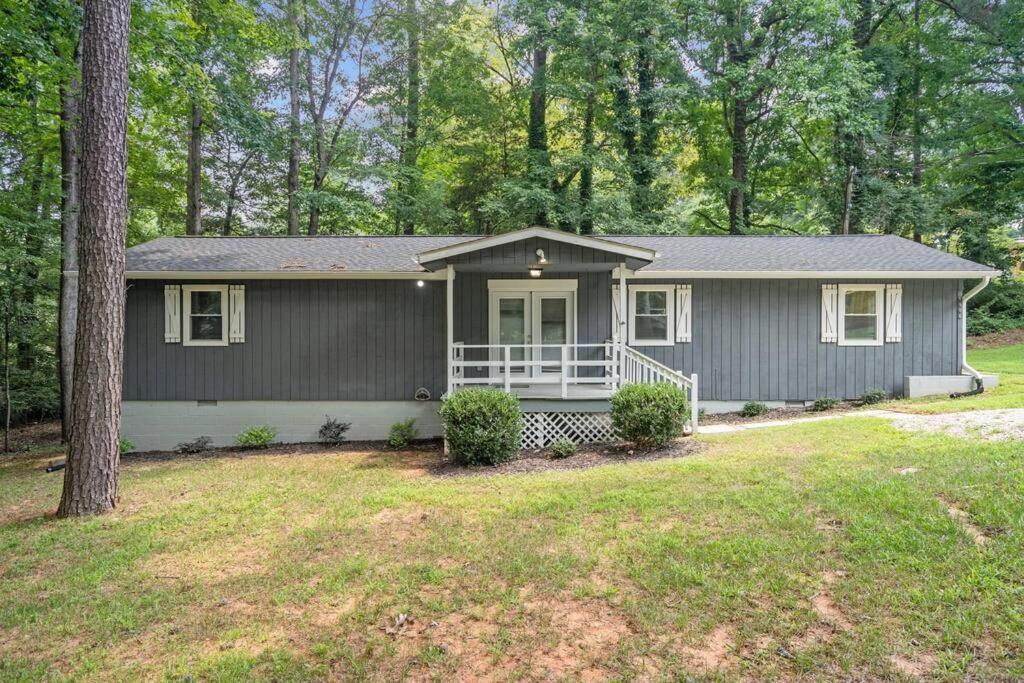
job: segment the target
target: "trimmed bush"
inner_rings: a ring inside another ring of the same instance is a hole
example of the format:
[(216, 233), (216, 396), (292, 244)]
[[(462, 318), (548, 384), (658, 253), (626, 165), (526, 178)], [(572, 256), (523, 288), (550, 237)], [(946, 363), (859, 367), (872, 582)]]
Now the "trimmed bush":
[(136, 445), (129, 439), (122, 436), (119, 440), (119, 453), (123, 455), (124, 454), (134, 451)]
[(275, 429), (268, 425), (257, 425), (248, 427), (241, 432), (236, 439), (238, 446), (254, 448), (263, 448), (272, 443), (277, 434)]
[(689, 404), (684, 390), (669, 383), (658, 383), (646, 385), (636, 384), (626, 386), (615, 393), (611, 399), (611, 416), (614, 429), (620, 437), (643, 448), (662, 446), (682, 434), (684, 425), (689, 415)]
[(498, 464), (514, 458), (520, 450), (523, 426), (523, 420), (518, 401), (516, 397), (494, 388), (475, 388), (456, 391), (445, 398), (439, 411), (452, 457), (456, 463), (465, 466)]
[(553, 459), (562, 459), (570, 457), (576, 454), (577, 450), (576, 444), (572, 441), (564, 437), (560, 437), (551, 444), (550, 449), (550, 454)]
[(860, 398), (860, 402), (865, 405), (870, 405), (880, 403), (888, 399), (888, 395), (884, 390), (878, 389), (873, 389), (864, 393)]
[(816, 412), (822, 412), (834, 409), (839, 405), (839, 399), (828, 397), (822, 397), (815, 400), (811, 408), (811, 411)]
[(178, 444), (175, 450), (179, 453), (184, 454), (197, 454), (211, 449), (212, 441), (211, 437), (205, 436), (201, 436), (190, 442), (183, 442)]
[(746, 403), (739, 412), (739, 415), (743, 417), (754, 417), (762, 415), (768, 412), (769, 408), (764, 402), (751, 401)]
[(346, 440), (345, 434), (351, 427), (351, 423), (344, 423), (325, 415), (326, 420), (324, 424), (319, 428), (318, 435), (320, 443), (330, 445), (338, 445)]
[(394, 423), (391, 427), (387, 443), (389, 447), (397, 449), (402, 449), (407, 447), (412, 440), (416, 438), (418, 433), (415, 427), (415, 418), (410, 418), (407, 420)]

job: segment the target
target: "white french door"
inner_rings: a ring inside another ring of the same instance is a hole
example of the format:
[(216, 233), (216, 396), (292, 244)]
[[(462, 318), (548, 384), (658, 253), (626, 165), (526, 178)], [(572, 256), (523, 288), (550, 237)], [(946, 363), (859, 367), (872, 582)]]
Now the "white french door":
[[(489, 298), (489, 345), (510, 345), (511, 377), (521, 379), (543, 376), (557, 378), (561, 368), (523, 365), (516, 365), (516, 361), (531, 360), (560, 361), (562, 352), (561, 345), (574, 344), (576, 340), (575, 280), (535, 282), (519, 281), (498, 281), (503, 285), (497, 288), (492, 280)], [(492, 351), (492, 360), (504, 360), (502, 348)], [(499, 367), (492, 367), (492, 375), (502, 375), (503, 369)], [(516, 345), (535, 345), (552, 345), (524, 348)]]

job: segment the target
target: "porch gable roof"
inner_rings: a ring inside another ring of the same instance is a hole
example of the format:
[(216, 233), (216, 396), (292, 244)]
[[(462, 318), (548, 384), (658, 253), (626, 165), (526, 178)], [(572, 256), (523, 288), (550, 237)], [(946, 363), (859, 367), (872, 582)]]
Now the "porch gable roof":
[(449, 259), (513, 243), (538, 238), (616, 255), (631, 268), (638, 268), (652, 263), (657, 256), (657, 250), (589, 235), (581, 235), (540, 227), (532, 227), (507, 233), (481, 237), (416, 253), (414, 260), (425, 269), (433, 271), (444, 267)]

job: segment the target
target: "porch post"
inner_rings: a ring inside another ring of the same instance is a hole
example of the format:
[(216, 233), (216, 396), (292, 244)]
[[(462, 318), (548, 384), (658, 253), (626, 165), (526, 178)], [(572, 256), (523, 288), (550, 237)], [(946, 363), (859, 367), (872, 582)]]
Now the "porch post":
[(626, 358), (624, 350), (628, 340), (628, 317), (627, 304), (628, 300), (625, 274), (626, 268), (624, 262), (619, 264), (618, 270), (619, 288), (619, 328), (618, 332), (619, 354), (619, 387), (625, 386), (626, 372)]
[(454, 344), (454, 321), (453, 317), (454, 301), (454, 281), (455, 273), (454, 266), (450, 264), (446, 268), (446, 353), (447, 387), (446, 393), (450, 395), (453, 388), (453, 371), (452, 360)]

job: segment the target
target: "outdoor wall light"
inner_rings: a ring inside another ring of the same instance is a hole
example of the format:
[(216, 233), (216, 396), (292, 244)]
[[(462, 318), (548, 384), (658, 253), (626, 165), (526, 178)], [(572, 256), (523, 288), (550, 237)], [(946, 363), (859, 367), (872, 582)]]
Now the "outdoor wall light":
[(416, 285), (416, 286), (421, 288), (424, 287), (425, 284), (423, 280), (417, 280)]
[(530, 264), (528, 267), (529, 276), (532, 278), (540, 278), (542, 275), (543, 269), (548, 263), (544, 253), (543, 249), (537, 249), (535, 253), (538, 259), (537, 263)]

